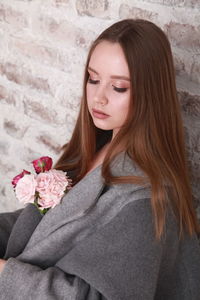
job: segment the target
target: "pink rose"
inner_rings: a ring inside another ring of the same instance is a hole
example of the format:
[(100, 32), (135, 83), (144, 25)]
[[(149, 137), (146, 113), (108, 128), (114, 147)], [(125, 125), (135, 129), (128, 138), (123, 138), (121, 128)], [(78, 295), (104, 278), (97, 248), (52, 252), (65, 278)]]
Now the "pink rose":
[(29, 203), (34, 203), (35, 194), (36, 188), (37, 183), (35, 179), (35, 176), (31, 174), (29, 176), (28, 174), (26, 175), (18, 181), (18, 182), (15, 189), (16, 196), (19, 201), (24, 204)]
[(49, 156), (45, 156), (43, 157), (42, 157), (33, 161), (32, 162), (32, 163), (37, 174), (41, 172), (49, 171), (51, 169), (52, 165), (52, 158), (48, 157)]
[(53, 208), (58, 204), (59, 204), (64, 193), (69, 183), (65, 173), (61, 171), (53, 169), (43, 173), (38, 174), (37, 178), (36, 179), (37, 183), (37, 187), (36, 190), (39, 194), (38, 203), (42, 208), (48, 208), (52, 207)]
[(23, 177), (24, 177), (25, 174), (29, 174), (31, 173), (25, 170), (22, 171), (22, 172), (13, 178), (12, 183), (12, 184), (15, 188), (19, 180)]

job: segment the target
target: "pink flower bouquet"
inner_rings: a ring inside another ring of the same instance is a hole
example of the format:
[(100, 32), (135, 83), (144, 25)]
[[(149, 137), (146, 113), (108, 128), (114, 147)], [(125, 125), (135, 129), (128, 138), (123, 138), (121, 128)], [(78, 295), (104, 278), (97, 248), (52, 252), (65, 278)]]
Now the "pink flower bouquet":
[(66, 174), (65, 172), (55, 169), (51, 169), (52, 165), (52, 160), (49, 156), (45, 156), (33, 161), (32, 163), (35, 169), (36, 175), (32, 174), (28, 171), (24, 170), (18, 175), (13, 178), (12, 182), (15, 192), (17, 198), (22, 204), (33, 203), (37, 207), (42, 214), (44, 214), (51, 208), (53, 208), (60, 203), (63, 196), (71, 187), (72, 182)]

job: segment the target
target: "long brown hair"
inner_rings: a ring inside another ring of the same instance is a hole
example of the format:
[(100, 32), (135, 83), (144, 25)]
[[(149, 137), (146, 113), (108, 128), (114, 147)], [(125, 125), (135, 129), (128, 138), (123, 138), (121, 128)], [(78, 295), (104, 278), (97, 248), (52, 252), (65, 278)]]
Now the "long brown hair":
[(152, 208), (155, 218), (156, 237), (160, 238), (163, 232), (166, 218), (166, 207), (170, 204), (179, 224), (180, 236), (186, 231), (191, 235), (199, 230), (197, 219), (193, 205), (186, 163), (183, 129), (176, 89), (173, 60), (169, 42), (163, 31), (153, 23), (145, 20), (135, 19), (126, 19), (112, 25), (104, 31), (100, 35), (93, 43), (90, 49), (86, 63), (83, 87), (83, 95), (79, 114), (71, 140), (64, 147), (64, 152), (58, 161), (55, 167), (66, 171), (73, 171), (74, 182), (78, 182), (88, 171), (96, 152), (112, 138), (112, 131), (105, 131), (95, 127), (88, 110), (86, 98), (86, 86), (89, 75), (87, 70), (90, 58), (96, 46), (102, 41), (108, 41), (112, 43), (119, 43), (123, 50), (129, 68), (131, 83), (131, 97), (129, 113), (126, 122), (112, 141), (102, 165), (102, 174), (107, 184), (114, 183), (142, 183), (144, 178), (135, 176), (123, 177), (112, 177), (109, 166), (114, 157), (121, 151), (121, 144), (123, 149), (144, 172), (147, 176), (152, 190), (151, 200)]

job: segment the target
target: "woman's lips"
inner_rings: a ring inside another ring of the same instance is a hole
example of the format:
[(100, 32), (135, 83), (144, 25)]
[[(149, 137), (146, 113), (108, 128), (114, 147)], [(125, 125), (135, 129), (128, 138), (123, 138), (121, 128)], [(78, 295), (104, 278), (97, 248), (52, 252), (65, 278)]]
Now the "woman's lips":
[(93, 109), (92, 109), (92, 115), (96, 118), (101, 119), (105, 119), (109, 117), (110, 116), (99, 110)]

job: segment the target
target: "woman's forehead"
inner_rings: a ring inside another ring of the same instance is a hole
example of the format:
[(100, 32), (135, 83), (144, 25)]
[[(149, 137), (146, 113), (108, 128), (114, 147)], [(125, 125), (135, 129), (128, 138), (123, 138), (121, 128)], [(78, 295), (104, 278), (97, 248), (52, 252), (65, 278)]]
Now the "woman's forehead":
[(89, 61), (89, 65), (90, 69), (97, 72), (98, 74), (103, 73), (109, 73), (113, 75), (119, 75), (129, 77), (129, 71), (127, 62), (123, 51), (119, 43), (113, 43), (106, 41), (102, 41), (97, 45), (93, 51)]

